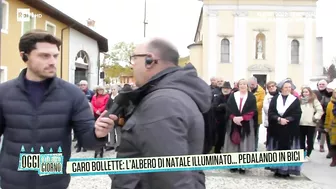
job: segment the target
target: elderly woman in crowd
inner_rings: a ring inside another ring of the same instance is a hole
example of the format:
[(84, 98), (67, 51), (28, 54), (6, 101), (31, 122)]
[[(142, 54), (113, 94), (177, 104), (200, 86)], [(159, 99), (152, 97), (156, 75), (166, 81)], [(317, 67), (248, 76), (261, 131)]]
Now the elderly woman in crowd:
[[(321, 95), (321, 99), (320, 101), (323, 107), (325, 112), (324, 117), (323, 115), (321, 119), (322, 123), (320, 126), (320, 129), (319, 129), (321, 137), (320, 138), (320, 152), (324, 152), (324, 144), (327, 143), (328, 153), (326, 157), (327, 159), (331, 158), (331, 152), (330, 137), (328, 132), (326, 132), (326, 129), (324, 129), (326, 118), (325, 120), (326, 113), (326, 109), (330, 101), (332, 96), (333, 96), (333, 92), (336, 87), (336, 79), (333, 80), (333, 81), (328, 84), (326, 81), (321, 81), (318, 83), (319, 87), (319, 91)], [(325, 86), (320, 86), (323, 84)], [(323, 87), (326, 86), (325, 88)], [(322, 91), (321, 89), (322, 87)]]
[[(270, 81), (266, 83), (266, 88), (268, 92), (265, 97), (263, 102), (263, 106), (264, 116), (263, 123), (264, 127), (268, 128), (268, 112), (270, 103), (273, 97), (279, 94), (279, 92), (276, 85), (276, 82), (272, 81)], [(268, 136), (268, 134), (266, 138), (267, 140)], [(266, 142), (265, 143), (266, 145)]]
[(106, 106), (106, 109), (109, 109), (112, 105), (115, 97), (119, 94), (118, 91), (119, 93), (119, 89), (118, 85), (112, 85), (111, 88), (111, 93), (110, 93), (108, 102)]
[[(126, 117), (127, 109), (123, 109), (119, 115), (117, 115), (119, 119), (118, 120), (115, 124), (115, 125), (114, 129), (110, 132), (109, 137), (109, 141), (106, 148), (106, 151), (114, 150), (115, 149), (117, 151), (121, 141), (121, 128), (125, 123), (127, 119)], [(113, 85), (111, 88), (111, 92), (108, 104), (107, 103), (106, 109), (109, 109), (113, 104), (115, 99), (119, 94), (119, 86), (117, 85)], [(125, 84), (123, 88), (122, 87), (121, 92), (128, 92), (133, 90), (130, 84)]]
[(106, 93), (106, 89), (104, 87), (100, 86), (97, 86), (95, 90), (95, 95), (93, 97), (91, 102), (93, 109), (95, 119), (97, 120), (101, 114), (102, 113), (103, 113), (105, 109), (109, 99), (109, 95)]
[[(96, 86), (95, 94), (92, 98), (91, 104), (92, 104), (93, 111), (95, 119), (96, 120), (98, 119), (102, 112), (103, 113), (105, 110), (106, 106), (108, 102), (109, 96), (110, 95), (106, 94), (106, 90), (104, 87), (100, 86), (98, 86), (97, 88)], [(99, 152), (100, 157), (104, 157), (103, 156), (104, 151), (102, 147), (100, 150), (101, 151), (96, 151), (95, 154), (95, 159), (97, 156)]]
[[(269, 106), (268, 115), (268, 124), (269, 122), (268, 131), (267, 150), (273, 151), (276, 150), (285, 150), (300, 149), (300, 125), (299, 127), (302, 112), (299, 99), (292, 94), (292, 82), (289, 80), (285, 80), (280, 82), (278, 86), (281, 94), (274, 96), (271, 101)], [(283, 166), (279, 167), (266, 168), (274, 172), (275, 176), (283, 178), (287, 178), (291, 175), (300, 175), (301, 168), (298, 166)]]
[[(108, 142), (106, 147), (106, 151), (114, 150), (116, 146), (118, 146), (120, 141), (119, 139), (121, 134), (120, 127), (117, 126), (113, 129), (111, 131), (109, 135), (109, 142)], [(111, 87), (111, 91), (108, 102), (106, 108), (107, 109), (111, 108), (111, 107), (113, 104), (114, 100), (119, 93), (119, 86), (117, 85), (112, 85)]]
[[(233, 93), (229, 98), (227, 102), (227, 115), (230, 117), (227, 123), (225, 139), (223, 150), (224, 153), (247, 152), (251, 152), (255, 151), (255, 138), (254, 127), (257, 123), (258, 119), (257, 116), (256, 97), (251, 93), (249, 89), (247, 80), (242, 79), (237, 82), (238, 91)], [(245, 173), (245, 169), (239, 169), (239, 173), (243, 174)], [(234, 172), (238, 171), (238, 169), (232, 169), (229, 171)]]
[(331, 164), (330, 165), (331, 167), (335, 167), (336, 165), (336, 105), (335, 107), (336, 101), (336, 89), (334, 89), (331, 100), (330, 101), (327, 106), (326, 111), (325, 124), (324, 126), (325, 130), (328, 134), (330, 141), (330, 146), (329, 155), (331, 156), (332, 160)]

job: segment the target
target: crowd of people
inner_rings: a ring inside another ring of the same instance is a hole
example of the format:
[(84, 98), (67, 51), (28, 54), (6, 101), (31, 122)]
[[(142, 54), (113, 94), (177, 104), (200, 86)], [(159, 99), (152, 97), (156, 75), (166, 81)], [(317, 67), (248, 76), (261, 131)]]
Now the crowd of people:
[[(56, 70), (61, 42), (58, 38), (46, 31), (40, 30), (32, 30), (23, 35), (19, 42), (19, 50), (23, 63), (27, 66), (17, 78), (0, 84), (0, 111), (0, 136), (3, 140), (0, 158), (1, 189), (68, 189), (71, 176), (66, 174), (39, 176), (38, 172), (26, 171), (17, 171), (19, 163), (21, 147), (28, 149), (38, 149), (42, 147), (56, 149), (61, 146), (64, 159), (63, 170), (65, 170), (71, 155), (72, 129), (77, 145), (77, 152), (89, 150), (95, 151), (94, 157), (104, 157), (104, 150), (117, 150), (117, 158), (131, 158), (164, 156), (197, 155), (211, 152), (213, 148), (215, 153), (249, 152), (258, 150), (259, 138), (259, 129), (262, 125), (267, 128), (266, 150), (305, 149), (307, 161), (311, 155), (315, 138), (319, 140), (321, 153), (325, 150), (324, 146), (327, 142), (328, 152), (327, 158), (332, 158), (330, 166), (336, 167), (336, 82), (318, 81), (318, 91), (313, 91), (304, 85), (298, 92), (292, 80), (288, 78), (278, 83), (270, 81), (266, 84), (266, 91), (259, 85), (256, 78), (242, 79), (232, 85), (220, 78), (212, 78), (210, 86), (198, 76), (195, 68), (191, 63), (183, 67), (178, 66), (179, 54), (176, 48), (166, 40), (156, 38), (137, 45), (131, 56), (131, 62), (136, 83), (136, 88), (126, 84), (122, 87), (114, 85), (109, 87), (99, 86), (89, 91), (87, 81), (80, 81), (78, 87), (57, 77)], [(149, 188), (172, 189), (206, 189), (204, 171), (178, 171), (175, 172), (109, 175), (112, 181), (111, 189), (145, 189)], [(300, 167), (281, 166), (269, 168), (278, 177), (284, 178), (300, 174)], [(123, 109), (119, 113), (107, 112), (119, 96), (123, 97), (126, 104), (119, 104)], [(230, 169), (231, 172), (245, 174), (246, 169)]]
[[(79, 87), (83, 92), (86, 96), (91, 108), (94, 117), (96, 121), (102, 113), (110, 108), (113, 104), (114, 100), (121, 90), (124, 91), (130, 91), (134, 89), (134, 85), (128, 84), (123, 84), (123, 86), (116, 84), (109, 85), (103, 86), (96, 86), (92, 91), (88, 87), (88, 82), (85, 80), (81, 80), (78, 84)], [(105, 146), (102, 147), (95, 151), (94, 158), (100, 157), (103, 158), (105, 149), (107, 151), (113, 150), (117, 151), (117, 147), (119, 146), (121, 137), (121, 127), (125, 124), (124, 113), (118, 116), (118, 120), (113, 130), (109, 134), (108, 140)], [(79, 141), (78, 141), (74, 148), (77, 148), (76, 152), (81, 152), (81, 151), (85, 152), (88, 150), (84, 149)], [(77, 141), (77, 137), (74, 134), (73, 141)]]
[[(325, 152), (325, 143), (327, 143), (328, 153), (327, 157), (332, 159), (330, 166), (336, 166), (335, 131), (333, 122), (336, 111), (333, 107), (336, 97), (336, 87), (335, 83), (329, 83), (325, 80), (322, 80), (317, 83), (318, 90), (312, 90), (309, 86), (304, 86), (298, 91), (292, 80), (289, 78), (277, 83), (273, 81), (267, 82), (265, 88), (259, 85), (256, 78), (242, 79), (234, 83), (232, 88), (230, 81), (225, 81), (221, 78), (212, 77), (210, 87), (212, 94), (212, 105), (204, 120), (206, 127), (210, 127), (212, 133), (211, 138), (205, 138), (206, 142), (211, 146), (202, 153), (210, 153), (213, 146), (213, 153), (222, 153), (245, 152), (257, 151), (259, 143), (259, 130), (260, 126), (267, 128), (267, 141), (264, 142), (267, 150), (279, 150), (304, 149), (306, 153), (306, 161), (308, 161), (314, 148), (314, 142), (316, 138), (320, 144), (319, 152)], [(117, 85), (113, 85), (108, 87), (98, 86), (92, 91), (88, 90), (87, 85), (87, 81), (80, 81), (79, 86), (86, 96), (91, 104), (92, 110), (96, 120), (102, 111), (109, 108), (113, 104), (113, 100), (118, 94), (118, 90), (133, 90), (129, 84), (125, 84), (123, 89)], [(120, 143), (121, 137), (121, 126), (127, 121), (123, 119), (109, 135), (109, 140), (105, 147), (95, 152), (95, 157), (99, 156), (103, 157), (104, 150), (116, 150)], [(275, 176), (285, 178), (291, 175), (300, 175), (300, 167), (275, 167), (277, 168), (266, 168), (273, 171)], [(246, 169), (230, 169), (231, 172), (245, 173)], [(81, 151), (81, 145), (77, 144), (77, 152)]]
[[(313, 91), (309, 86), (303, 86), (299, 92), (291, 79), (287, 78), (280, 82), (269, 81), (266, 85), (266, 91), (259, 85), (256, 78), (242, 79), (236, 82), (232, 88), (229, 81), (225, 81), (221, 78), (212, 77), (211, 82), (211, 87), (213, 95), (211, 113), (214, 120), (209, 124), (216, 136), (212, 142), (215, 153), (249, 152), (257, 151), (259, 134), (259, 127), (262, 125), (267, 128), (267, 141), (264, 143), (267, 150), (281, 150), (304, 149), (306, 153), (306, 161), (308, 161), (314, 148), (314, 142), (316, 137), (320, 144), (319, 152), (324, 152), (324, 145), (327, 143), (329, 153), (326, 158), (332, 158), (330, 166), (335, 168), (336, 164), (336, 130), (335, 126), (336, 105), (336, 85), (335, 81), (328, 84), (327, 80), (322, 80), (317, 83), (318, 90)], [(274, 172), (275, 176), (280, 177), (288, 177), (291, 175), (300, 175), (300, 167), (285, 167), (280, 167), (266, 168)], [(245, 173), (245, 169), (230, 169), (231, 172)]]

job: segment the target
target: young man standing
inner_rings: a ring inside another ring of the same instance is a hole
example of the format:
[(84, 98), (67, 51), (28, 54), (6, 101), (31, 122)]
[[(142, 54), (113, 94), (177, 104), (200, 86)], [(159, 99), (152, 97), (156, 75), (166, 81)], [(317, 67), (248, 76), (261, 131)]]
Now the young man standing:
[(57, 175), (39, 176), (37, 172), (29, 171), (17, 171), (19, 162), (19, 156), (22, 145), (29, 150), (33, 148), (38, 152), (41, 147), (57, 151), (58, 147), (62, 148), (64, 159), (64, 171), (71, 154), (71, 130), (74, 129), (76, 135), (83, 145), (83, 147), (95, 149), (100, 147), (105, 144), (107, 135), (113, 127), (116, 116), (111, 115), (107, 117), (102, 116), (95, 122), (86, 97), (80, 89), (76, 86), (56, 77), (56, 65), (58, 58), (61, 41), (52, 35), (42, 30), (33, 30), (23, 35), (20, 40), (19, 45), (19, 49), (21, 57), (27, 68), (23, 70), (17, 78), (4, 83), (0, 84), (0, 123), (0, 137), (3, 137), (3, 144), (1, 154), (0, 168), (1, 186), (2, 189), (66, 189), (70, 181), (70, 175), (63, 174)]

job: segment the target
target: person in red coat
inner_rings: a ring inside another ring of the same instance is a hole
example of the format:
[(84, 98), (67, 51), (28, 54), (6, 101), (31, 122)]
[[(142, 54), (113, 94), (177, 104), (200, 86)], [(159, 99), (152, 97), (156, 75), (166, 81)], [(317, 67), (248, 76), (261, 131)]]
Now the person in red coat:
[(109, 99), (109, 95), (105, 93), (105, 88), (98, 86), (96, 89), (95, 95), (92, 97), (92, 101), (91, 102), (95, 119), (97, 119), (100, 115), (105, 109)]
[[(91, 103), (95, 119), (97, 120), (102, 112), (104, 112), (104, 111), (109, 100), (109, 94), (107, 94), (105, 88), (101, 86), (98, 86), (95, 91), (95, 95), (92, 98), (92, 99)], [(104, 148), (103, 146), (100, 150), (96, 150), (95, 153), (94, 157), (96, 158), (98, 156), (98, 152), (100, 156), (102, 159), (104, 152)]]

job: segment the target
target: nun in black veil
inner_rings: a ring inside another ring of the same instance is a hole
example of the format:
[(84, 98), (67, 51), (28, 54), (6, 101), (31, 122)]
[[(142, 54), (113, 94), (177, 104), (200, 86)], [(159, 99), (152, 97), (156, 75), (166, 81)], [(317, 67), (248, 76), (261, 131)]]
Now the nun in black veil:
[[(268, 113), (268, 119), (269, 125), (268, 132), (269, 135), (267, 143), (267, 150), (271, 151), (280, 150), (287, 150), (300, 149), (300, 129), (299, 125), (302, 112), (299, 99), (295, 96), (291, 94), (292, 87), (293, 85), (291, 81), (287, 79), (279, 83), (278, 88), (279, 86), (280, 93), (272, 98), (269, 108)], [(279, 167), (266, 168), (274, 172), (275, 176), (281, 177), (285, 178), (291, 175), (300, 175), (301, 167), (297, 166), (283, 166)]]

